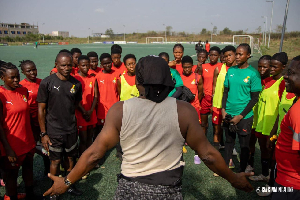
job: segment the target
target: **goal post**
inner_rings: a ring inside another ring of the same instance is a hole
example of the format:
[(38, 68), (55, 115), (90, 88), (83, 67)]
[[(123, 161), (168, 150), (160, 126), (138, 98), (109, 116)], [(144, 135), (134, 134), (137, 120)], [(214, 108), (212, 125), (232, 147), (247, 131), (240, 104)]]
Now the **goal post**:
[[(146, 44), (155, 43), (164, 43), (164, 38), (162, 37), (146, 37)], [(152, 39), (152, 43), (151, 41)]]
[(248, 43), (251, 49), (252, 54), (254, 51), (254, 41), (253, 36), (249, 35), (233, 35), (233, 45), (238, 45), (242, 43)]

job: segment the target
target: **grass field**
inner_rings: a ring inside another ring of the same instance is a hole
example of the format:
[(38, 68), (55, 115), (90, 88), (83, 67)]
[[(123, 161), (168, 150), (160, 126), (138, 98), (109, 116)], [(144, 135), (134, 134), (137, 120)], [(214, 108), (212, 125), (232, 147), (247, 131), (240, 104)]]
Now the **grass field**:
[[(194, 165), (193, 160), (194, 153), (191, 149), (187, 147), (188, 153), (183, 155), (186, 162), (183, 179), (183, 191), (184, 199), (190, 200), (199, 199), (228, 199), (233, 200), (268, 199), (258, 197), (255, 192), (247, 193), (235, 190), (229, 183), (220, 177), (214, 177), (212, 172), (202, 163), (199, 165)], [(49, 75), (50, 70), (53, 69), (55, 57), (59, 50), (64, 48), (69, 49), (76, 47), (80, 48), (85, 55), (90, 51), (95, 51), (99, 54), (106, 52), (110, 52), (110, 45), (98, 44), (83, 45), (53, 46), (39, 46), (38, 49), (34, 49), (33, 46), (14, 46), (0, 47), (0, 59), (18, 65), (20, 60), (29, 59), (34, 61), (37, 65), (39, 78), (44, 78)], [(82, 200), (87, 199), (112, 199), (117, 185), (116, 176), (120, 171), (120, 166), (121, 162), (115, 157), (116, 150), (114, 149), (106, 154), (106, 161), (99, 169), (92, 171), (87, 180), (78, 181), (78, 188), (85, 193), (79, 197), (74, 197), (67, 194), (63, 195), (61, 199), (65, 200), (74, 199)], [(157, 54), (164, 51), (170, 54), (172, 60), (172, 49), (173, 45), (165, 44), (153, 44), (149, 45), (143, 44), (127, 44), (123, 46), (123, 56), (129, 53), (133, 53), (139, 58), (143, 56)], [(36, 154), (34, 162), (34, 168), (35, 190), (36, 194), (42, 194), (50, 185), (49, 179), (43, 176), (43, 166), (41, 157)], [(195, 55), (194, 45), (188, 45), (184, 44), (185, 50), (184, 55)], [(255, 169), (257, 174), (261, 172), (260, 164), (260, 156), (256, 155), (255, 159), (256, 163)], [(254, 55), (249, 61), (252, 66), (257, 67), (257, 61), (260, 55)], [(24, 184), (20, 176), (18, 180), (20, 184), (19, 191), (24, 191)], [(252, 182), (254, 189), (266, 185), (261, 182), (256, 183)], [(208, 135), (209, 142), (212, 142), (212, 129), (210, 124)], [(237, 159), (233, 158), (236, 165), (235, 173), (239, 171), (239, 165)], [(0, 187), (0, 197), (4, 195), (5, 191), (3, 187)], [(257, 143), (257, 154), (261, 154)], [(239, 150), (238, 145), (236, 145), (238, 152)], [(20, 79), (24, 79), (23, 74)], [(196, 64), (196, 57), (194, 56), (195, 62)], [(225, 152), (221, 151), (222, 155)]]

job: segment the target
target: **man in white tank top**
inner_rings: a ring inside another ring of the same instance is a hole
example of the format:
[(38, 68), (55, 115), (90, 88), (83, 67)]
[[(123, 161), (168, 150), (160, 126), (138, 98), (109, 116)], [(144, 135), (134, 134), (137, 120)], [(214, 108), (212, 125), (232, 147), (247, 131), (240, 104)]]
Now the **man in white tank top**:
[(124, 152), (120, 175), (118, 175), (118, 187), (114, 199), (183, 199), (181, 192), (181, 181), (183, 168), (182, 163), (182, 147), (185, 140), (191, 148), (196, 151), (200, 158), (211, 170), (230, 182), (233, 187), (248, 192), (254, 190), (246, 178), (254, 173), (234, 173), (229, 169), (221, 155), (208, 141), (199, 123), (197, 112), (190, 104), (171, 97), (167, 97), (169, 93), (174, 87), (167, 63), (161, 58), (153, 56), (147, 56), (139, 60), (136, 69), (136, 84), (140, 94), (140, 97), (118, 102), (111, 107), (107, 115), (106, 122), (101, 132), (92, 145), (81, 156), (73, 170), (69, 173), (67, 177), (61, 178), (50, 175), (49, 176), (54, 182), (53, 186), (43, 195), (62, 194), (73, 184), (92, 169), (105, 154), (106, 151), (116, 146), (119, 141)]

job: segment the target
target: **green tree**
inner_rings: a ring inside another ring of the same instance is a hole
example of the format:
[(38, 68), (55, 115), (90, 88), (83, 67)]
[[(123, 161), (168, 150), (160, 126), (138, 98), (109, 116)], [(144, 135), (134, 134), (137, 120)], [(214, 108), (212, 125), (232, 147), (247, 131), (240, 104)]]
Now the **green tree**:
[(230, 35), (232, 34), (232, 30), (231, 30), (227, 27), (226, 26), (223, 30), (223, 34)]
[(256, 29), (256, 33), (260, 34), (262, 30), (261, 26), (260, 26)]
[(105, 31), (105, 35), (109, 35), (111, 37), (115, 36), (114, 35), (114, 31), (110, 28)]
[(173, 26), (167, 26), (166, 29), (166, 33), (169, 37), (171, 35), (172, 27)]
[(201, 33), (202, 34), (207, 34), (207, 29), (206, 28), (202, 28)]
[(213, 34), (217, 34), (217, 26), (214, 26), (213, 29)]
[[(277, 25), (275, 29), (276, 34), (277, 33), (281, 33), (282, 31), (283, 25)], [(285, 28), (285, 31), (287, 31), (287, 28)]]

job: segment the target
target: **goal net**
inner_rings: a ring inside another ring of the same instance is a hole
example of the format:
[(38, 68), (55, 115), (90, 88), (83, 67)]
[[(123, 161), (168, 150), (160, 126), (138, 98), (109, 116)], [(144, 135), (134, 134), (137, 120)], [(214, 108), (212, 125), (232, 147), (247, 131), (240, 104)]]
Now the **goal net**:
[(164, 43), (164, 38), (162, 37), (146, 37), (146, 44), (155, 43)]
[(233, 35), (233, 45), (236, 45), (237, 46), (242, 43), (245, 43), (249, 44), (249, 45), (251, 49), (252, 55), (254, 52), (254, 41), (253, 36), (249, 35)]

